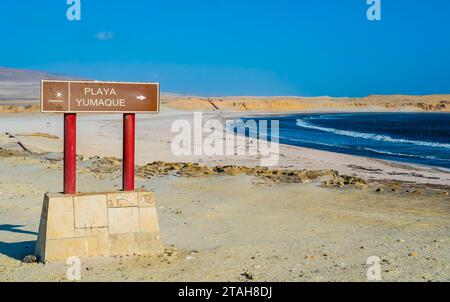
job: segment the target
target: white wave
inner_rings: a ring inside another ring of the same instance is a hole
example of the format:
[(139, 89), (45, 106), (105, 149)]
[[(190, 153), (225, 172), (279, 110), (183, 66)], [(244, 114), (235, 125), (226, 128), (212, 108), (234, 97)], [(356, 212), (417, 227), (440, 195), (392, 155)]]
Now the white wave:
[(396, 143), (400, 143), (417, 145), (422, 146), (442, 148), (450, 149), (450, 144), (439, 143), (413, 140), (392, 138), (392, 137), (386, 135), (382, 135), (370, 133), (356, 132), (352, 131), (340, 130), (332, 128), (329, 128), (313, 125), (304, 121), (300, 119), (297, 119), (297, 126), (309, 129), (319, 130), (320, 131), (332, 133), (339, 135), (365, 139), (372, 140), (382, 141)]
[(280, 139), (284, 139), (290, 141), (298, 142), (307, 143), (318, 145), (322, 145), (332, 147), (344, 148), (349, 149), (349, 147), (345, 146), (336, 145), (334, 144), (330, 144), (322, 142), (312, 141), (298, 139), (294, 138), (280, 137)]
[(376, 153), (390, 155), (397, 156), (415, 158), (426, 159), (437, 160), (448, 161), (450, 160), (440, 158), (433, 156), (424, 156), (409, 154), (400, 153), (385, 151), (375, 149), (371, 148), (363, 147), (365, 148), (360, 148), (362, 149)]
[(341, 113), (337, 114), (333, 114), (329, 115), (329, 114), (315, 116), (311, 116), (305, 119), (310, 120), (334, 120), (339, 119), (342, 117), (354, 116), (356, 114), (352, 113), (348, 113), (346, 114)]

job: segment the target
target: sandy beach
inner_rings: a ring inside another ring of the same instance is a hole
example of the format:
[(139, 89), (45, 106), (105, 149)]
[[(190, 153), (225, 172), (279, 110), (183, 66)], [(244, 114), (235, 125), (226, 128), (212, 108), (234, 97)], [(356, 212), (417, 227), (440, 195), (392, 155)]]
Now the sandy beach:
[[(408, 281), (450, 281), (449, 204), (450, 172), (446, 169), (379, 160), (291, 146), (281, 145), (279, 165), (270, 168), (270, 173), (257, 170), (260, 160), (250, 156), (173, 156), (170, 146), (174, 134), (169, 131), (175, 119), (193, 120), (193, 112), (164, 106), (159, 115), (137, 115), (136, 143), (137, 186), (155, 191), (165, 253), (157, 257), (126, 257), (83, 260), (83, 280), (214, 281), (366, 281), (367, 257), (376, 256), (382, 258), (383, 280)], [(27, 264), (22, 262), (23, 257), (33, 253), (43, 195), (47, 191), (59, 192), (62, 188), (62, 115), (22, 112), (0, 115), (1, 178), (0, 183), (0, 280), (65, 280), (65, 263)], [(122, 122), (120, 115), (79, 115), (77, 132), (78, 176), (78, 191), (95, 192), (121, 189)], [(222, 120), (258, 114), (262, 112), (213, 111), (204, 114), (205, 120), (212, 118)], [(170, 163), (197, 163), (187, 165)]]
[[(368, 158), (279, 144), (280, 159), (276, 168), (284, 168), (314, 170), (332, 169), (347, 175), (353, 175), (372, 180), (395, 180), (426, 184), (447, 185), (450, 180), (450, 171), (444, 168), (423, 166)], [(194, 116), (193, 111), (180, 110), (164, 107), (158, 115), (137, 115), (136, 144), (136, 163), (142, 165), (156, 161), (177, 162), (194, 162), (209, 166), (218, 165), (243, 165), (252, 167), (260, 164), (260, 158), (248, 155), (226, 156), (195, 156), (173, 155), (171, 149), (172, 139), (179, 133), (170, 131), (172, 123), (176, 120), (186, 120), (192, 124)], [(4, 133), (0, 138), (1, 142), (21, 152), (23, 148), (17, 145), (18, 141), (30, 151), (34, 153), (54, 152), (59, 153), (63, 151), (63, 120), (60, 114), (23, 113), (17, 114), (0, 114), (0, 126)], [(100, 156), (122, 158), (122, 116), (115, 114), (79, 114), (77, 125), (77, 154), (84, 157)], [(280, 115), (284, 112), (244, 112), (227, 111), (223, 112), (203, 112), (203, 120), (214, 119), (223, 121), (258, 115)], [(35, 133), (41, 133), (53, 135), (58, 139), (29, 135)], [(9, 138), (6, 132), (17, 137)]]

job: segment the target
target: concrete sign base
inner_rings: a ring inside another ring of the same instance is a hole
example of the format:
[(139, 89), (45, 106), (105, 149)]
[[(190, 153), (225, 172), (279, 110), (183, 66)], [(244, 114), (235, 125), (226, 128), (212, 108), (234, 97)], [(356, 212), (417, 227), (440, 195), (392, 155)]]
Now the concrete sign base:
[(45, 194), (40, 222), (38, 238), (35, 253), (40, 262), (65, 260), (69, 257), (74, 256), (80, 257), (159, 254), (163, 252), (162, 244), (159, 238), (159, 226), (155, 204), (155, 196), (153, 192), (143, 191), (79, 194), (70, 195), (58, 194)]

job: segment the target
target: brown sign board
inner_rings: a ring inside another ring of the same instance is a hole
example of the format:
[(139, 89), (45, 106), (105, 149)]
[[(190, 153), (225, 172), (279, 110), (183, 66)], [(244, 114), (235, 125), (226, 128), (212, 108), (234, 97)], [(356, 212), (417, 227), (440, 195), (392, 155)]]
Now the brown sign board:
[(77, 113), (83, 112), (90, 113), (155, 113), (159, 112), (160, 95), (158, 83), (111, 82), (85, 81), (70, 81), (48, 80), (42, 80), (41, 85), (41, 112)]

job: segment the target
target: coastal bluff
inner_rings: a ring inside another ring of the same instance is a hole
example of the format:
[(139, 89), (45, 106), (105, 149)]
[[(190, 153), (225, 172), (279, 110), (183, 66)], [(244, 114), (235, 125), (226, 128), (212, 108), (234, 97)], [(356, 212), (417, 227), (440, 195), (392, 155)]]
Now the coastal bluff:
[(256, 97), (248, 96), (238, 97), (213, 97), (209, 98), (180, 96), (163, 97), (162, 100), (163, 105), (176, 109), (191, 111), (197, 110), (206, 111), (259, 111), (282, 112), (294, 111), (309, 112), (317, 111), (338, 112), (350, 112), (354, 111), (369, 112), (385, 111), (390, 112), (450, 112), (450, 95), (370, 95), (370, 96), (359, 98), (353, 98), (349, 97), (337, 98), (324, 96), (324, 97)]

